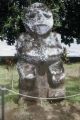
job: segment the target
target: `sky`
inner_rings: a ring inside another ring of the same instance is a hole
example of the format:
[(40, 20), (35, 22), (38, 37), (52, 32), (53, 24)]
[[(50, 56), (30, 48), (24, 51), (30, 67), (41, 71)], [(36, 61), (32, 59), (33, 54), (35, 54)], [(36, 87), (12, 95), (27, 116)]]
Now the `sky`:
[[(0, 41), (0, 56), (14, 56), (16, 53), (16, 49), (15, 45), (10, 46), (9, 44), (8, 46), (5, 40), (4, 41)], [(76, 40), (73, 41), (75, 42), (71, 44), (69, 48), (69, 46), (62, 43), (61, 43), (63, 47), (65, 47), (67, 51), (67, 56), (70, 57), (80, 57), (80, 44), (77, 44)], [(61, 37), (58, 33), (57, 36), (60, 41), (61, 39)]]
[(5, 40), (4, 41), (0, 41), (0, 56), (14, 56), (16, 53), (16, 49), (14, 45), (10, 46), (9, 44), (8, 46)]

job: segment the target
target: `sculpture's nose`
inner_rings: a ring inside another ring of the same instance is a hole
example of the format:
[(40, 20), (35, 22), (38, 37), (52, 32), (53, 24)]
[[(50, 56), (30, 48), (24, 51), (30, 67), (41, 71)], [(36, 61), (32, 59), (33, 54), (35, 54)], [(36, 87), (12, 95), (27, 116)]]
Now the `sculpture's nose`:
[(43, 21), (43, 15), (39, 13), (38, 12), (36, 19), (37, 17), (36, 21), (40, 23), (44, 22)]

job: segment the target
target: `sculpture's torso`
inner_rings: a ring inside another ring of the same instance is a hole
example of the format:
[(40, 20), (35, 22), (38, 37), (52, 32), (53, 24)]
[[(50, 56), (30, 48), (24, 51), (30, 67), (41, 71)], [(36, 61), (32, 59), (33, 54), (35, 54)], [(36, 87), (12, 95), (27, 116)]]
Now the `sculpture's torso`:
[(37, 38), (33, 38), (28, 34), (22, 34), (19, 39), (17, 48), (20, 49), (21, 49), (20, 54), (21, 57), (25, 59), (29, 62), (35, 62), (35, 63), (40, 61), (44, 61), (48, 62), (49, 61), (53, 61), (58, 58), (60, 54), (61, 56), (62, 50), (62, 49), (58, 40), (55, 34), (56, 33), (50, 33), (48, 37), (44, 38), (41, 37)]

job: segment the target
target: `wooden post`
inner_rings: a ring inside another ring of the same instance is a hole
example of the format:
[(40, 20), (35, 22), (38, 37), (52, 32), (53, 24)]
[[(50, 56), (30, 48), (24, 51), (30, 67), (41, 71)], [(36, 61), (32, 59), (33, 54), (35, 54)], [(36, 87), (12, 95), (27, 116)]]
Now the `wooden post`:
[(1, 94), (2, 98), (2, 119), (0, 120), (4, 120), (4, 91), (5, 93), (4, 89), (4, 87), (1, 91), (2, 96)]

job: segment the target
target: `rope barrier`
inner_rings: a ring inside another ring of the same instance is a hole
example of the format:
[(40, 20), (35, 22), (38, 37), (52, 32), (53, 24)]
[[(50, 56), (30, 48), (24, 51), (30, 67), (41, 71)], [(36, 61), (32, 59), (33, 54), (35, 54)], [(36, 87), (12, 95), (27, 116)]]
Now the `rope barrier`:
[(65, 99), (73, 97), (80, 96), (80, 93), (72, 95), (61, 97), (49, 98), (47, 98), (43, 97), (45, 98), (41, 97), (36, 97), (22, 94), (12, 90), (8, 89), (4, 87), (2, 88), (1, 86), (0, 89), (1, 90), (7, 91), (6, 90), (14, 94), (18, 95), (29, 98), (33, 99), (46, 100), (52, 100), (61, 99)]

